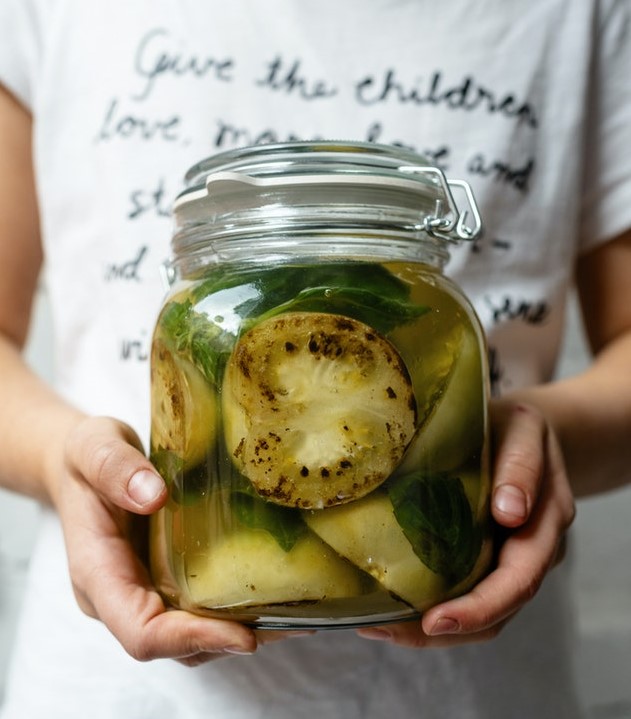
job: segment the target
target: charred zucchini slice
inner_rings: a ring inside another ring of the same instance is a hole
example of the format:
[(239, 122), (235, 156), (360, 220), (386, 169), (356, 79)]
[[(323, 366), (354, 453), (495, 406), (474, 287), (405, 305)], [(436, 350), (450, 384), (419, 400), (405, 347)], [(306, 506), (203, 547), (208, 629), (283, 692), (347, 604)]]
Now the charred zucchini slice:
[(174, 354), (160, 337), (153, 341), (151, 363), (151, 394), (152, 412), (151, 441), (152, 454), (161, 451), (171, 452), (182, 460), (182, 467), (185, 471), (200, 463), (215, 441), (217, 430), (217, 403), (212, 389), (198, 370), (191, 362)]
[(368, 494), (385, 480), (398, 464), (415, 430), (416, 403), (408, 371), (395, 347), (368, 325), (341, 315), (311, 312), (290, 312), (261, 322), (241, 337), (228, 361), (223, 384), (223, 417), (227, 446), (236, 466), (250, 481), (260, 495), (281, 505), (305, 508), (319, 508), (346, 503)]

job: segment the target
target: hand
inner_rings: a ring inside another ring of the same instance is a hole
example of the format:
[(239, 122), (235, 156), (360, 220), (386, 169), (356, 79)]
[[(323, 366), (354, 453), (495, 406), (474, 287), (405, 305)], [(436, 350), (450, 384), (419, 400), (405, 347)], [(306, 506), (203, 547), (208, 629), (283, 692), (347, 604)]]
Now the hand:
[(494, 474), (491, 508), (492, 515), (497, 524), (506, 529), (508, 536), (499, 549), (497, 567), (466, 595), (447, 601), (428, 610), (420, 621), (359, 630), (360, 635), (369, 639), (379, 639), (410, 647), (429, 647), (446, 646), (485, 640), (495, 637), (510, 618), (536, 594), (546, 574), (562, 556), (566, 531), (574, 519), (575, 511), (574, 502), (557, 438), (541, 413), (535, 408), (520, 402), (503, 400), (493, 402), (491, 407), (494, 447)]
[(66, 443), (62, 481), (57, 502), (65, 537), (70, 573), (76, 598), (85, 613), (104, 622), (130, 655), (139, 660), (170, 657), (188, 665), (195, 665), (227, 654), (252, 654), (259, 643), (273, 641), (286, 635), (282, 632), (262, 632), (257, 642), (257, 633), (235, 622), (199, 617), (183, 611), (166, 609), (133, 545), (134, 524), (139, 515), (147, 515), (159, 509), (166, 501), (167, 491), (163, 481), (142, 452), (139, 439), (128, 426), (109, 418), (85, 419), (73, 430)]

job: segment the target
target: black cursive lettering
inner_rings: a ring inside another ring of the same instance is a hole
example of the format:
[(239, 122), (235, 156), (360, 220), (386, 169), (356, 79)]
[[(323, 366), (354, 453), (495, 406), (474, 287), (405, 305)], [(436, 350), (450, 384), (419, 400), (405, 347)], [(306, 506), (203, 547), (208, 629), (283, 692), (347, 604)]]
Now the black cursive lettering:
[(308, 79), (302, 70), (300, 59), (294, 60), (292, 64), (286, 65), (282, 57), (278, 54), (268, 65), (267, 73), (263, 78), (256, 81), (255, 85), (288, 94), (297, 94), (301, 99), (308, 100), (324, 99), (335, 96), (338, 92), (337, 88), (330, 86), (324, 81), (319, 79), (315, 80)]
[(161, 178), (154, 189), (140, 189), (132, 191), (130, 195), (131, 208), (127, 216), (131, 220), (137, 219), (143, 215), (152, 212), (159, 217), (167, 218), (171, 216), (170, 205), (166, 200), (166, 195), (165, 180)]
[(166, 29), (156, 28), (147, 33), (141, 40), (136, 53), (134, 66), (137, 73), (145, 81), (141, 92), (133, 97), (138, 100), (144, 100), (150, 95), (158, 78), (168, 74), (180, 77), (188, 75), (198, 78), (209, 76), (221, 82), (232, 82), (235, 63), (231, 57), (216, 57), (209, 55), (202, 56), (191, 53), (183, 53), (168, 47), (173, 40)]
[(170, 142), (176, 142), (180, 140), (181, 120), (180, 116), (173, 114), (161, 119), (151, 119), (134, 114), (128, 113), (121, 109), (117, 99), (113, 99), (108, 106), (103, 123), (96, 139), (98, 143), (118, 139), (139, 139), (144, 141), (159, 140)]
[[(304, 138), (292, 132), (288, 132), (285, 136), (270, 128), (257, 131), (241, 126), (237, 126), (233, 124), (222, 120), (217, 120), (217, 128), (212, 141), (215, 148), (226, 148), (250, 145), (250, 146), (267, 144), (277, 142), (287, 142), (304, 140)], [(315, 136), (309, 139), (315, 140), (324, 139), (319, 136)]]
[(150, 358), (146, 348), (146, 344), (144, 340), (132, 339), (122, 339), (120, 347), (120, 358), (125, 361), (132, 361), (145, 362)]
[(503, 321), (520, 320), (528, 324), (537, 325), (543, 324), (549, 316), (550, 310), (548, 302), (544, 300), (535, 302), (527, 300), (522, 300), (509, 296), (503, 297), (498, 303), (493, 301), (489, 296), (485, 296), (485, 302), (491, 311), (494, 323), (497, 324)]
[(509, 185), (518, 190), (525, 193), (529, 191), (529, 183), (534, 169), (535, 163), (532, 157), (521, 167), (512, 167), (509, 163), (498, 160), (490, 161), (485, 158), (483, 154), (477, 154), (469, 161), (467, 169), (471, 174), (480, 176), (491, 177), (497, 182)]
[(394, 139), (386, 140), (383, 125), (379, 122), (374, 122), (369, 127), (365, 136), (365, 140), (368, 142), (384, 144), (388, 144), (393, 146), (400, 147), (412, 150), (416, 149), (411, 145), (402, 141)]
[(471, 76), (465, 76), (459, 84), (449, 85), (444, 81), (441, 71), (434, 71), (427, 80), (418, 76), (412, 83), (404, 82), (393, 68), (388, 68), (381, 76), (367, 75), (355, 84), (355, 96), (358, 103), (367, 106), (397, 102), (402, 104), (443, 106), (451, 110), (484, 111), (489, 114), (497, 114), (534, 128), (538, 127), (538, 119), (533, 105), (528, 102), (519, 102), (512, 93), (501, 95), (481, 85)]
[(140, 274), (140, 268), (142, 263), (146, 257), (149, 249), (147, 245), (142, 245), (133, 259), (120, 263), (111, 263), (107, 265), (105, 272), (105, 281), (110, 282), (116, 280), (134, 281), (138, 283), (141, 279)]

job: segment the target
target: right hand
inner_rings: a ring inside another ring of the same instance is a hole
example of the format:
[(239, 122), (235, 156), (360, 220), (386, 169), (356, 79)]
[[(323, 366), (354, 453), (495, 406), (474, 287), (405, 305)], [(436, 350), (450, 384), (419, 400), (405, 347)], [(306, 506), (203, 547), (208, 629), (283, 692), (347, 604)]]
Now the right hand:
[(132, 657), (142, 661), (163, 657), (174, 658), (187, 665), (194, 665), (229, 654), (251, 654), (257, 649), (257, 633), (261, 643), (275, 640), (288, 634), (283, 632), (256, 632), (235, 622), (201, 617), (179, 610), (168, 610), (152, 583), (149, 574), (134, 545), (134, 515), (148, 515), (158, 510), (167, 500), (166, 485), (142, 451), (140, 440), (130, 427), (114, 419), (102, 417), (84, 419), (70, 432), (66, 442), (57, 505), (63, 528), (73, 589), (79, 605), (84, 613), (103, 622)]
[(441, 603), (427, 610), (419, 622), (410, 622), (358, 631), (361, 636), (414, 648), (447, 647), (493, 639), (519, 610), (535, 596), (546, 575), (563, 557), (566, 533), (575, 516), (575, 505), (559, 441), (551, 424), (541, 411), (523, 399), (508, 398), (493, 401), (491, 406), (494, 452), (492, 465), (493, 481), (491, 508), (493, 519), (506, 537), (498, 547), (497, 566), (466, 594)]

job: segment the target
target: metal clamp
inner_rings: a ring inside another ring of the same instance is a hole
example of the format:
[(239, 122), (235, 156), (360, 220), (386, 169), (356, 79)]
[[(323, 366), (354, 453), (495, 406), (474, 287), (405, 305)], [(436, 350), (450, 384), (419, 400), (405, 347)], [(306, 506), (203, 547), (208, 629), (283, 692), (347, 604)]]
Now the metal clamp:
[[(448, 180), (443, 172), (438, 168), (431, 166), (403, 166), (399, 168), (401, 172), (429, 175), (438, 184), (444, 195), (444, 199), (436, 199), (434, 213), (425, 217), (424, 222), (425, 231), (433, 237), (450, 241), (457, 240), (473, 240), (479, 236), (482, 230), (482, 220), (471, 187), (467, 182), (460, 180)], [(452, 187), (457, 187), (463, 190), (468, 204), (468, 208), (460, 212), (451, 190)], [(467, 218), (470, 212), (473, 218), (473, 226), (467, 225)], [(443, 207), (445, 200), (447, 205), (447, 211), (443, 213)]]

